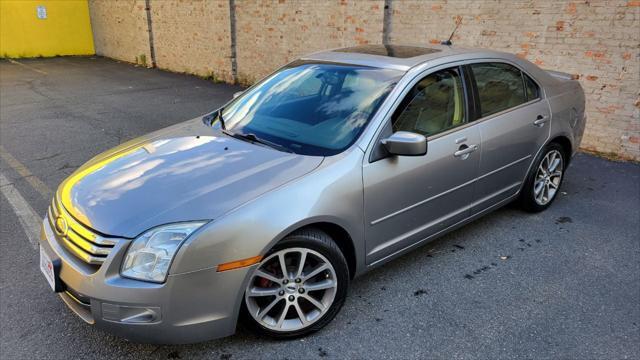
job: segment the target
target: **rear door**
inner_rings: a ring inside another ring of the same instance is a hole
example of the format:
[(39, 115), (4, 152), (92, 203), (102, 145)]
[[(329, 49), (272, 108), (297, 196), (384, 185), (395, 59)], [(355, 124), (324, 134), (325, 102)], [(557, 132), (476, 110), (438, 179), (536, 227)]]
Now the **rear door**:
[(479, 130), (482, 140), (482, 147), (477, 188), (478, 192), (478, 199), (471, 211), (474, 213), (500, 204), (517, 192), (524, 179), (529, 167), (539, 150), (549, 137), (551, 115), (547, 101), (543, 99), (540, 87), (532, 78), (513, 65), (503, 62), (484, 62), (467, 65), (469, 72), (473, 78)]

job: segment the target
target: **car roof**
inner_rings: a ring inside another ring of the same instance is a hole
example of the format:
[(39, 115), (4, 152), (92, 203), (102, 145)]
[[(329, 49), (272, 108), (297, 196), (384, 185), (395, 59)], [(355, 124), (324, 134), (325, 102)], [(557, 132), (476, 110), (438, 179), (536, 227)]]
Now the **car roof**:
[(470, 58), (482, 56), (505, 57), (506, 53), (484, 49), (465, 48), (456, 46), (438, 45), (423, 46), (417, 45), (387, 45), (373, 44), (371, 45), (363, 45), (343, 48), (339, 48), (318, 52), (302, 57), (301, 60), (312, 60), (351, 64), (393, 69), (406, 71), (415, 66), (437, 58), (447, 57), (457, 55), (468, 54)]

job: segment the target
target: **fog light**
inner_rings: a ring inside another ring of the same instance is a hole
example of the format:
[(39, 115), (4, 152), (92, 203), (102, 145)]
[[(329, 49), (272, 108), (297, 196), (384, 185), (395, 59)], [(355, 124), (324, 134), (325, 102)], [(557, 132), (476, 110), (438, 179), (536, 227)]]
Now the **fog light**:
[(161, 319), (160, 307), (135, 307), (118, 305), (116, 304), (102, 303), (102, 318), (108, 321), (133, 324), (138, 323), (150, 323), (159, 322)]

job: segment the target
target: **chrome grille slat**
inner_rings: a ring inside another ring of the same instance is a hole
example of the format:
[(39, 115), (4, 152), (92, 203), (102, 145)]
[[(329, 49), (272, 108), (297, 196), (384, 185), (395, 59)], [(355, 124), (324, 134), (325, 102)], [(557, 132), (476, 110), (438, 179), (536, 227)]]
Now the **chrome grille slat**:
[(87, 263), (95, 265), (99, 265), (103, 263), (105, 259), (104, 257), (96, 257), (91, 255), (84, 251), (72, 242), (66, 237), (61, 237), (62, 242), (67, 248), (69, 250), (76, 256)]
[(51, 205), (50, 208), (53, 212), (54, 218), (58, 216), (59, 214), (56, 207), (55, 203), (55, 199), (52, 199)]
[(57, 207), (59, 211), (65, 219), (70, 229), (72, 229), (77, 234), (87, 240), (95, 244), (107, 246), (111, 246), (115, 245), (116, 241), (111, 239), (105, 238), (95, 233), (77, 221), (61, 206), (57, 203)]
[[(101, 265), (106, 259), (116, 242), (116, 240), (106, 238), (97, 234), (77, 221), (60, 205), (55, 196), (48, 211), (48, 219), (58, 241), (72, 254), (86, 263), (94, 265)], [(56, 218), (61, 217), (67, 222), (67, 229), (66, 234), (62, 235), (56, 231)]]
[(93, 255), (100, 255), (105, 256), (110, 253), (111, 247), (103, 247), (97, 246), (88, 241), (81, 237), (77, 234), (70, 228), (67, 234), (67, 238), (74, 243), (79, 247), (85, 251)]

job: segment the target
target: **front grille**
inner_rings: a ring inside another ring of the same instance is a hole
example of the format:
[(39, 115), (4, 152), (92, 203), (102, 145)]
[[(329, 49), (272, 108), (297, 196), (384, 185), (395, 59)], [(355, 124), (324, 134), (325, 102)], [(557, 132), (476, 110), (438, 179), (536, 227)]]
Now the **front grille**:
[(67, 286), (66, 285), (65, 293), (69, 296), (81, 306), (88, 308), (90, 308), (91, 304), (91, 299), (87, 296), (76, 291)]
[(76, 313), (81, 319), (90, 324), (94, 324), (95, 321), (92, 315), (91, 308), (91, 299), (87, 296), (80, 293), (66, 286), (66, 284), (63, 284), (66, 288), (64, 292), (58, 293), (62, 299), (72, 311)]
[[(75, 220), (54, 197), (51, 205), (48, 211), (48, 219), (58, 241), (71, 253), (88, 264), (95, 265), (101, 265), (106, 259), (116, 242), (116, 240), (99, 235), (87, 227)], [(56, 224), (59, 220), (57, 219), (62, 219), (62, 223), (66, 223), (66, 229), (61, 229)]]

